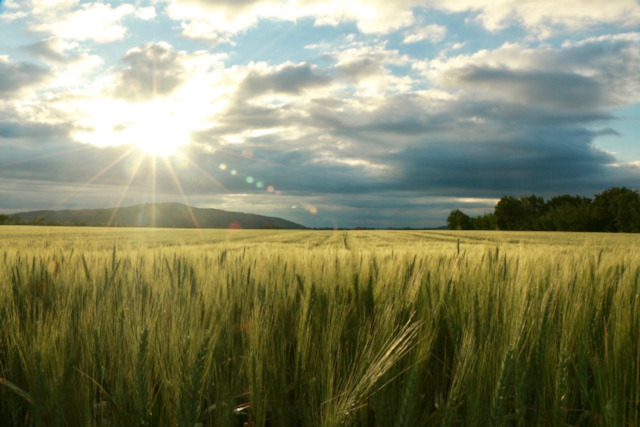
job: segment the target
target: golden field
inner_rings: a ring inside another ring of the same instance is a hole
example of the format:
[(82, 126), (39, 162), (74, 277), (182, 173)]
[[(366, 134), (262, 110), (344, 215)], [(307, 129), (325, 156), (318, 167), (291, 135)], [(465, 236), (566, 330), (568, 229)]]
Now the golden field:
[(350, 426), (483, 425), (639, 425), (640, 416), (640, 239), (637, 235), (541, 232), (198, 230), (87, 228), (1, 226), (0, 239), (0, 417), (11, 425)]

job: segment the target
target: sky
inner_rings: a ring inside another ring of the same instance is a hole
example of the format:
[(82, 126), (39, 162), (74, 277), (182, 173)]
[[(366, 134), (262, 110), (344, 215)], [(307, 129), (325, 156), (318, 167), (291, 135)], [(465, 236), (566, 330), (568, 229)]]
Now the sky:
[(579, 194), (590, 197), (613, 186), (640, 187), (640, 3), (636, 0), (392, 0), (138, 0), (134, 1), (0, 0), (0, 212), (52, 209), (101, 208), (170, 201), (192, 205), (282, 217), (312, 227), (437, 227), (445, 224), (450, 210), (458, 208), (473, 216), (490, 212), (502, 196)]

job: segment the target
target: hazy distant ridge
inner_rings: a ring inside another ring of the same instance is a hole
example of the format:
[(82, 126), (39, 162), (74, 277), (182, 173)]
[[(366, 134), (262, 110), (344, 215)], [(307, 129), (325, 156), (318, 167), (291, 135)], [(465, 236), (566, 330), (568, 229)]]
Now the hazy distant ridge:
[(245, 213), (233, 212), (210, 208), (197, 208), (178, 203), (160, 203), (156, 204), (143, 204), (128, 207), (101, 209), (65, 210), (42, 210), (25, 212), (14, 214), (28, 223), (41, 218), (44, 223), (57, 223), (61, 225), (97, 225), (113, 225), (133, 227), (194, 228), (227, 228), (232, 227), (253, 229), (258, 228), (266, 228), (305, 229), (302, 225), (277, 217), (271, 217)]

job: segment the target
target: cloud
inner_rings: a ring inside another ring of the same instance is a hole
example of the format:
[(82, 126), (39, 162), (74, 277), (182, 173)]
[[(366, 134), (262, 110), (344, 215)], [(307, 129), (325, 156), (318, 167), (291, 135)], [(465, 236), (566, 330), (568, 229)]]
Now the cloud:
[(370, 97), (386, 97), (393, 93), (412, 91), (414, 82), (410, 76), (403, 74), (397, 74), (391, 71), (391, 67), (400, 67), (410, 65), (411, 59), (406, 55), (401, 54), (397, 49), (388, 49), (385, 43), (376, 42), (370, 43), (348, 42), (331, 50), (325, 55), (334, 61), (336, 73), (343, 78), (346, 83), (354, 86), (350, 88), (344, 88), (350, 91), (355, 90), (349, 98)]
[(3, 18), (12, 20), (25, 19), (28, 23), (28, 28), (32, 31), (40, 33), (49, 34), (64, 40), (89, 41), (100, 43), (107, 43), (123, 39), (127, 35), (128, 29), (123, 23), (126, 18), (131, 17), (146, 20), (155, 18), (155, 8), (150, 6), (141, 8), (137, 8), (129, 3), (125, 3), (115, 6), (105, 2), (98, 1), (81, 3), (77, 0), (26, 0), (8, 5), (14, 12), (9, 16), (3, 14)]
[(41, 21), (32, 28), (35, 30), (41, 32), (51, 33), (63, 39), (82, 40), (92, 40), (101, 43), (106, 43), (124, 38), (127, 32), (126, 27), (120, 22), (126, 17), (135, 13), (135, 8), (127, 3), (114, 8), (107, 4), (101, 3), (84, 4), (81, 8), (59, 16), (57, 20), (50, 22)]
[(400, 188), (428, 191), (437, 194), (455, 194), (459, 196), (500, 196), (506, 194), (520, 194), (533, 192), (544, 195), (566, 192), (590, 193), (605, 183), (611, 185), (617, 182), (611, 167), (615, 160), (612, 156), (594, 148), (592, 144), (594, 135), (583, 129), (575, 128), (512, 132), (506, 138), (494, 132), (484, 136), (483, 140), (455, 140), (426, 142), (422, 145), (412, 147), (397, 154), (394, 159), (402, 165), (403, 176), (399, 182)]
[(50, 139), (69, 135), (70, 129), (68, 124), (62, 124), (54, 125), (45, 123), (18, 121), (0, 121), (0, 139), (26, 139), (39, 140), (46, 138)]
[(113, 96), (132, 102), (147, 101), (154, 98), (168, 95), (175, 91), (184, 81), (185, 73), (185, 68), (181, 61), (180, 54), (174, 51), (169, 43), (163, 42), (145, 44), (128, 51), (121, 61), (126, 67), (117, 77)]
[[(290, 0), (254, 0), (232, 1), (186, 0), (167, 0), (169, 16), (182, 22), (184, 36), (207, 39), (215, 43), (230, 42), (234, 35), (245, 31), (254, 26), (261, 20), (295, 21), (304, 18), (313, 18), (317, 26), (328, 25), (334, 26), (346, 22), (354, 22), (363, 34), (386, 34), (412, 25), (416, 22), (415, 10), (429, 8), (446, 12), (469, 13), (490, 31), (497, 31), (515, 24), (522, 26), (531, 33), (539, 37), (547, 37), (559, 31), (574, 31), (605, 24), (630, 28), (640, 24), (640, 5), (634, 0), (612, 0), (604, 8), (599, 0), (567, 0), (559, 3), (553, 0), (540, 0), (533, 2), (524, 2), (517, 0), (462, 0), (454, 2), (443, 0), (398, 0), (391, 2), (384, 0), (355, 0), (347, 2), (336, 0), (327, 1), (311, 0), (298, 1)], [(442, 27), (427, 26), (405, 36), (405, 44), (427, 39), (438, 41), (443, 37)]]
[(357, 80), (362, 77), (389, 74), (387, 67), (391, 65), (406, 65), (409, 61), (408, 56), (400, 54), (398, 50), (392, 49), (387, 49), (386, 44), (376, 44), (352, 43), (341, 46), (329, 54), (336, 62), (336, 67), (339, 72), (352, 79)]
[(0, 56), (0, 95), (6, 96), (15, 94), (21, 90), (35, 85), (44, 81), (50, 74), (49, 70), (36, 65), (24, 62), (13, 62), (6, 56)]
[(405, 37), (403, 41), (404, 44), (409, 44), (414, 43), (425, 40), (428, 40), (433, 43), (437, 43), (441, 41), (445, 38), (447, 32), (447, 28), (443, 26), (435, 24), (431, 24), (423, 27), (419, 27), (413, 30), (409, 30), (404, 32)]
[[(289, 62), (271, 66), (264, 63), (251, 63), (246, 66), (235, 66), (225, 72), (226, 78), (219, 83), (233, 89), (233, 96), (220, 99), (222, 108), (211, 116), (211, 126), (207, 129), (193, 134), (194, 140), (217, 147), (227, 144), (248, 143), (252, 141), (267, 141), (283, 150), (296, 150), (301, 141), (308, 141), (315, 149), (322, 150), (325, 145), (333, 143), (333, 128), (340, 129), (343, 121), (362, 122), (362, 117), (367, 117), (369, 109), (394, 93), (411, 87), (411, 79), (407, 77), (397, 77), (386, 68), (395, 64), (406, 64), (409, 60), (394, 50), (388, 50), (382, 45), (365, 46), (358, 45), (329, 52), (324, 58), (330, 62), (321, 66), (303, 62), (297, 64)], [(330, 159), (332, 163), (358, 164), (362, 159), (352, 153), (345, 157), (333, 155), (329, 149), (318, 158)], [(323, 135), (325, 142), (318, 137)]]
[(24, 46), (23, 49), (46, 62), (50, 62), (56, 64), (67, 64), (75, 58), (67, 56), (66, 52), (77, 47), (77, 44), (73, 43), (69, 43), (57, 37), (50, 37), (36, 43)]
[(463, 89), (485, 99), (498, 99), (517, 104), (546, 104), (554, 108), (587, 109), (600, 109), (637, 102), (640, 96), (640, 48), (636, 32), (623, 37), (602, 37), (564, 45), (560, 49), (543, 45), (532, 48), (521, 44), (506, 44), (494, 50), (482, 50), (470, 55), (460, 55), (448, 58), (439, 58), (429, 61), (417, 62), (412, 65), (433, 82), (448, 89)]
[(271, 67), (264, 63), (253, 64), (249, 64), (247, 74), (244, 78), (238, 89), (239, 92), (243, 98), (252, 98), (267, 93), (298, 95), (303, 91), (310, 88), (315, 88), (325, 86), (331, 83), (333, 79), (325, 72), (320, 71), (317, 66), (305, 63), (296, 64), (288, 62), (275, 67)]
[[(249, 94), (273, 94), (260, 103), (229, 103), (215, 118), (216, 125), (193, 137), (217, 150), (217, 155), (231, 165), (237, 157), (224, 155), (224, 151), (247, 149), (257, 158), (268, 159), (271, 165), (297, 165), (294, 169), (253, 164), (254, 173), (273, 180), (292, 195), (314, 195), (325, 210), (344, 194), (355, 193), (383, 202), (383, 194), (402, 193), (414, 198), (422, 195), (499, 198), (505, 194), (538, 193), (547, 196), (568, 192), (589, 195), (615, 185), (626, 185), (640, 177), (634, 168), (616, 168), (617, 159), (596, 147), (597, 137), (611, 133), (610, 124), (616, 120), (610, 109), (621, 100), (615, 81), (622, 78), (631, 89), (637, 74), (624, 75), (633, 65), (637, 48), (633, 37), (601, 38), (560, 47), (508, 45), (470, 55), (437, 58), (431, 61), (417, 61), (374, 43), (345, 45), (326, 55), (334, 64), (315, 68), (305, 64), (265, 65)], [(412, 66), (426, 77), (430, 88), (418, 77), (397, 77), (388, 70), (394, 65)], [(287, 77), (294, 83), (290, 91), (278, 88), (276, 74), (285, 69), (303, 78)], [(332, 75), (331, 83), (318, 89), (307, 84), (313, 75)], [(248, 79), (252, 71), (235, 70)], [(238, 87), (244, 87), (247, 80), (240, 80)], [(622, 55), (630, 61), (615, 60)], [(627, 100), (635, 99), (626, 91)]]
[(558, 108), (583, 109), (598, 108), (606, 99), (606, 91), (602, 84), (594, 79), (577, 74), (558, 72), (546, 72), (542, 71), (530, 72), (472, 67), (467, 67), (458, 74), (448, 76), (449, 84), (458, 87), (465, 87), (475, 91), (480, 90), (500, 97), (504, 96), (506, 100), (528, 105), (535, 104), (547, 104)]
[(399, 0), (392, 2), (380, 0), (355, 0), (347, 2), (339, 0), (324, 1), (316, 0), (244, 0), (240, 1), (178, 0), (168, 0), (167, 12), (172, 19), (181, 21), (184, 35), (188, 37), (206, 39), (214, 43), (230, 42), (235, 34), (241, 33), (256, 25), (260, 20), (295, 21), (305, 18), (313, 18), (316, 26), (335, 26), (343, 22), (355, 22), (361, 32), (368, 34), (385, 34), (413, 24), (415, 20), (413, 8), (422, 2), (415, 0)]
[(147, 6), (149, 7), (144, 7), (140, 8), (135, 12), (135, 16), (143, 20), (150, 20), (156, 18), (157, 15), (155, 7), (151, 6)]
[(548, 36), (558, 31), (575, 31), (604, 24), (631, 28), (640, 24), (640, 4), (635, 0), (612, 0), (607, 2), (605, 7), (600, 0), (567, 0), (559, 2), (554, 0), (521, 1), (517, 0), (459, 0), (454, 2), (445, 0), (428, 0), (423, 4), (446, 12), (468, 12), (474, 14), (476, 18), (487, 29), (491, 31), (497, 31), (516, 23), (521, 25), (534, 34), (543, 37)]

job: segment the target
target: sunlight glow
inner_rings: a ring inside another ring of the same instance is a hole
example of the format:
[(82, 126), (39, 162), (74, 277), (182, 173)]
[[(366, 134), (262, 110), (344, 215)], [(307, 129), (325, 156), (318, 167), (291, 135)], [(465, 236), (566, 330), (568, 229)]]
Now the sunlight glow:
[(133, 115), (134, 119), (130, 127), (123, 131), (127, 138), (147, 153), (163, 155), (164, 156), (175, 153), (179, 147), (186, 145), (189, 141), (188, 137), (190, 125), (189, 120), (184, 113), (180, 114), (173, 106), (156, 100), (144, 106), (135, 106)]
[(185, 107), (185, 103), (178, 103), (170, 99), (157, 99), (144, 103), (130, 103), (119, 100), (100, 99), (89, 103), (85, 106), (87, 114), (82, 123), (82, 129), (74, 134), (75, 138), (81, 141), (102, 147), (132, 144), (150, 154), (165, 156), (177, 153), (178, 149), (189, 142), (189, 135), (192, 130), (199, 128), (198, 113), (192, 110), (196, 107)]

